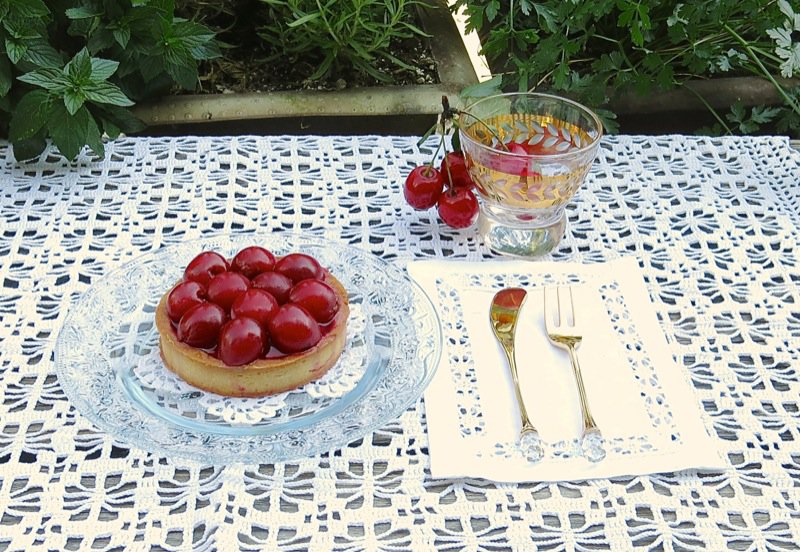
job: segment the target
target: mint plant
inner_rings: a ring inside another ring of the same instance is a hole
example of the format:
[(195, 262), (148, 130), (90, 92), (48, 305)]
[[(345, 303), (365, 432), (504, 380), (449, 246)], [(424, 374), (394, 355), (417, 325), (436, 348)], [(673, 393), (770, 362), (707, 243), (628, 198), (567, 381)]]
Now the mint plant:
[(800, 106), (797, 89), (782, 79), (800, 76), (800, 11), (786, 0), (699, 0), (691, 2), (672, 0), (546, 0), (538, 2), (531, 0), (456, 0), (454, 9), (465, 9), (468, 28), (477, 30), (482, 39), (483, 50), (495, 72), (503, 77), (503, 88), (525, 90), (546, 88), (557, 93), (571, 96), (596, 109), (608, 129), (614, 130), (613, 113), (600, 109), (619, 91), (632, 91), (644, 97), (656, 91), (675, 89), (694, 79), (755, 75), (771, 81), (784, 102), (777, 109), (761, 107), (745, 111), (740, 105), (729, 113), (720, 113), (708, 106), (717, 122), (712, 131), (726, 133), (757, 132), (766, 125), (796, 135), (800, 132)]
[(58, 3), (39, 0), (0, 0), (0, 131), (6, 132), (18, 160), (34, 158), (46, 148), (48, 138), (66, 158), (74, 159), (86, 144), (99, 156), (104, 155), (103, 136), (113, 139), (121, 134), (141, 130), (144, 126), (128, 111), (134, 102), (167, 92), (174, 86), (194, 90), (198, 79), (197, 66), (199, 61), (219, 56), (219, 48), (212, 32), (200, 24), (174, 16), (175, 7), (172, 0), (70, 0)]

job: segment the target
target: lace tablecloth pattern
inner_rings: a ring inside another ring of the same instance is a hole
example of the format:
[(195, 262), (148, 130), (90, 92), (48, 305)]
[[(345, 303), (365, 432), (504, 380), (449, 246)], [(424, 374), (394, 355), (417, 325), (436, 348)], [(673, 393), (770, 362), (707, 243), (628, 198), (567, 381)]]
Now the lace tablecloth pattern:
[(52, 369), (54, 340), (71, 305), (102, 275), (139, 254), (215, 232), (299, 231), (358, 246), (401, 265), (412, 259), (449, 257), (476, 260), (493, 257), (472, 231), (453, 231), (438, 223), (435, 211), (415, 212), (404, 203), (400, 186), (410, 167), (428, 160), (436, 145), (431, 139), (418, 148), (415, 137), (352, 137), (123, 138), (108, 145), (105, 160), (82, 156), (74, 165), (53, 154), (26, 165), (16, 165), (9, 146), (0, 147), (0, 551), (91, 550), (471, 550), (792, 550), (800, 540), (800, 388), (798, 377), (800, 250), (800, 155), (782, 138), (606, 137), (594, 167), (570, 210), (567, 236), (550, 259), (597, 263), (624, 255), (637, 258), (673, 355), (692, 383), (708, 429), (729, 465), (721, 472), (685, 472), (571, 483), (493, 484), (481, 479), (437, 480), (430, 478), (423, 400), (378, 431), (342, 449), (290, 463), (212, 467), (151, 455), (96, 430), (67, 400)]

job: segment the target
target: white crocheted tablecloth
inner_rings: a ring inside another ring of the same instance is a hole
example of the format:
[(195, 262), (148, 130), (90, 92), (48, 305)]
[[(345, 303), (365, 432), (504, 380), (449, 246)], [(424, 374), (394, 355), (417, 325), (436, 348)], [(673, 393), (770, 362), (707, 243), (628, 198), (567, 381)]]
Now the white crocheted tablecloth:
[(492, 484), (483, 480), (431, 480), (423, 401), (375, 433), (337, 452), (283, 464), (210, 467), (154, 456), (100, 432), (69, 404), (52, 368), (55, 338), (71, 306), (99, 277), (141, 253), (214, 232), (295, 230), (358, 246), (392, 261), (448, 257), (476, 260), (492, 256), (473, 233), (449, 230), (436, 220), (435, 211), (417, 213), (405, 205), (399, 186), (411, 167), (429, 159), (434, 141), (417, 148), (415, 138), (386, 137), (160, 138), (123, 139), (108, 145), (105, 160), (82, 157), (72, 166), (56, 155), (17, 167), (7, 144), (0, 150), (0, 551), (59, 550), (459, 550), (713, 550), (792, 550), (800, 541), (800, 392), (798, 350), (800, 343), (800, 155), (782, 138), (717, 138), (671, 137), (608, 137), (569, 214), (567, 236), (551, 259), (590, 262), (636, 256), (677, 364), (691, 379), (709, 431), (730, 467), (722, 472), (688, 472), (569, 483)]

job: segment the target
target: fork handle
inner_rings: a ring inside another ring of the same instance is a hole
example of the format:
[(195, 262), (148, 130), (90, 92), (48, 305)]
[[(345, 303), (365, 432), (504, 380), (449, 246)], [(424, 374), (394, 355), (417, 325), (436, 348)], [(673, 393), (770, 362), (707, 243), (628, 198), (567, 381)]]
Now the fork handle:
[(572, 343), (568, 343), (567, 347), (572, 367), (578, 390), (583, 421), (584, 433), (589, 431), (598, 429), (590, 411), (580, 368), (580, 366), (576, 350), (576, 346)]
[(521, 392), (518, 376), (513, 346), (503, 343), (503, 349), (505, 353), (511, 373), (522, 425), (521, 432), (531, 431), (536, 431), (528, 416), (527, 412)]

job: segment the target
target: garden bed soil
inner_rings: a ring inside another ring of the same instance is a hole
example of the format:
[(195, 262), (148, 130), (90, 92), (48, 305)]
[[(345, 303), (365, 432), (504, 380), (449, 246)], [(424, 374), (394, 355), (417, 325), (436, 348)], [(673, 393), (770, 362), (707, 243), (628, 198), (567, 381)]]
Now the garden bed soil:
[(134, 113), (148, 125), (144, 135), (186, 135), (306, 133), (325, 134), (341, 133), (344, 127), (350, 134), (421, 134), (434, 123), (441, 108), (441, 96), (448, 95), (456, 106), (462, 89), (478, 82), (475, 71), (456, 24), (443, 0), (432, 0), (417, 8), (422, 29), (431, 37), (397, 43), (394, 53), (400, 55), (415, 68), (411, 72), (385, 66), (386, 71), (393, 72), (393, 83), (388, 85), (353, 73), (342, 73), (323, 81), (310, 81), (298, 75), (307, 73), (287, 67), (280, 69), (263, 62), (262, 53), (244, 48), (202, 67), (201, 93), (172, 95), (134, 107)]

